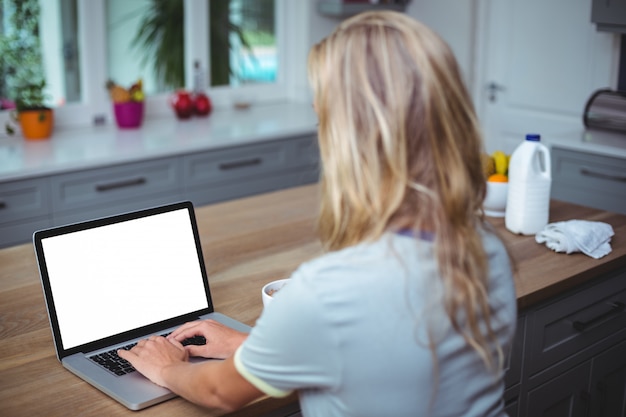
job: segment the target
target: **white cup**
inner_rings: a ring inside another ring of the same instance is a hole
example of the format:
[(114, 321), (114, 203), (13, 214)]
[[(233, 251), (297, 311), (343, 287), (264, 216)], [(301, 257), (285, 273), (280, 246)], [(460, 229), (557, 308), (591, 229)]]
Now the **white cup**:
[(273, 299), (273, 294), (278, 291), (289, 281), (288, 277), (287, 279), (282, 279), (273, 281), (263, 286), (262, 291), (262, 300), (265, 308)]

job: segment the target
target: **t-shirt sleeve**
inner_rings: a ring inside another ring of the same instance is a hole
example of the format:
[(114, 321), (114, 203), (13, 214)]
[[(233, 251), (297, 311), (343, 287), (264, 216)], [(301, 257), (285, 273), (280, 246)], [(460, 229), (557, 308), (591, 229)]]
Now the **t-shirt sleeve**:
[(287, 284), (276, 294), (274, 299), (265, 309), (247, 339), (237, 351), (234, 358), (237, 370), (243, 377), (267, 395), (278, 397), (287, 395), (291, 392), (302, 388), (329, 387), (338, 379), (340, 362), (336, 355), (336, 343), (333, 339), (333, 333), (319, 294), (307, 278), (301, 267)]

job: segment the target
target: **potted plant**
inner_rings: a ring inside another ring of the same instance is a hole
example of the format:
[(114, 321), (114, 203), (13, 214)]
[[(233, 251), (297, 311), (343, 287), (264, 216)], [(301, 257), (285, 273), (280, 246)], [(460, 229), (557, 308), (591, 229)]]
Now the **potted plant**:
[(17, 117), (21, 128), (22, 134), (26, 139), (45, 139), (50, 137), (52, 133), (54, 122), (54, 114), (52, 109), (45, 104), (46, 97), (44, 93), (45, 85), (45, 81), (42, 80), (35, 83), (30, 83), (22, 85), (16, 89), (15, 101)]
[[(46, 87), (39, 35), (39, 27), (40, 9), (38, 0), (10, 0), (5, 3), (9, 16), (9, 24), (5, 34), (0, 36), (0, 54), (3, 62), (0, 68), (9, 98), (15, 103), (14, 120), (18, 121), (21, 127), (23, 136), (28, 139), (44, 139), (50, 137), (53, 127), (53, 111), (47, 104)], [(11, 125), (7, 124), (7, 133), (11, 134), (15, 131)]]

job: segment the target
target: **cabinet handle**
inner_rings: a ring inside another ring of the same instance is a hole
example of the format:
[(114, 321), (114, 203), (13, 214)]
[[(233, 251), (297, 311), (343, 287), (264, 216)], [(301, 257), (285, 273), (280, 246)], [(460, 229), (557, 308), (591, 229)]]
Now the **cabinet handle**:
[(0, 209), (5, 209), (7, 206), (6, 202), (2, 201), (0, 201)]
[(110, 183), (98, 184), (95, 187), (96, 191), (100, 192), (104, 192), (116, 189), (140, 185), (145, 184), (147, 181), (145, 177), (136, 177), (138, 178), (133, 178)]
[(626, 176), (624, 175), (617, 174), (605, 172), (602, 172), (583, 167), (580, 170), (581, 174), (587, 176), (604, 179), (621, 182), (626, 182)]
[(574, 321), (572, 325), (576, 330), (580, 332), (585, 331), (589, 327), (596, 323), (605, 319), (610, 316), (623, 312), (625, 308), (625, 304), (619, 301), (615, 301), (617, 302), (611, 303), (611, 309), (606, 312), (599, 315), (585, 322), (579, 321)]
[(220, 170), (225, 170), (236, 169), (244, 167), (258, 165), (262, 162), (262, 158), (254, 158), (250, 159), (232, 162), (220, 164), (219, 167)]

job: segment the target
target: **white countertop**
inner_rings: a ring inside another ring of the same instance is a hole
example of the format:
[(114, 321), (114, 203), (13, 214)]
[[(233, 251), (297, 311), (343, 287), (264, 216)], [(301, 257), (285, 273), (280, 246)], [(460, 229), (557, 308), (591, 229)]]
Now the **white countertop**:
[(615, 132), (606, 130), (580, 130), (558, 135), (546, 136), (545, 143), (550, 146), (555, 146), (564, 149), (579, 151), (587, 153), (613, 157), (618, 158), (626, 158), (626, 133)]
[(0, 182), (37, 177), (53, 174), (116, 164), (196, 152), (316, 133), (317, 118), (310, 104), (288, 102), (276, 104), (254, 106), (245, 110), (218, 110), (205, 118), (195, 117), (188, 120), (178, 120), (172, 112), (171, 117), (145, 120), (142, 127), (138, 129), (121, 130), (114, 124), (96, 127), (62, 130), (57, 129), (49, 140), (26, 140), (21, 137), (0, 138)]

